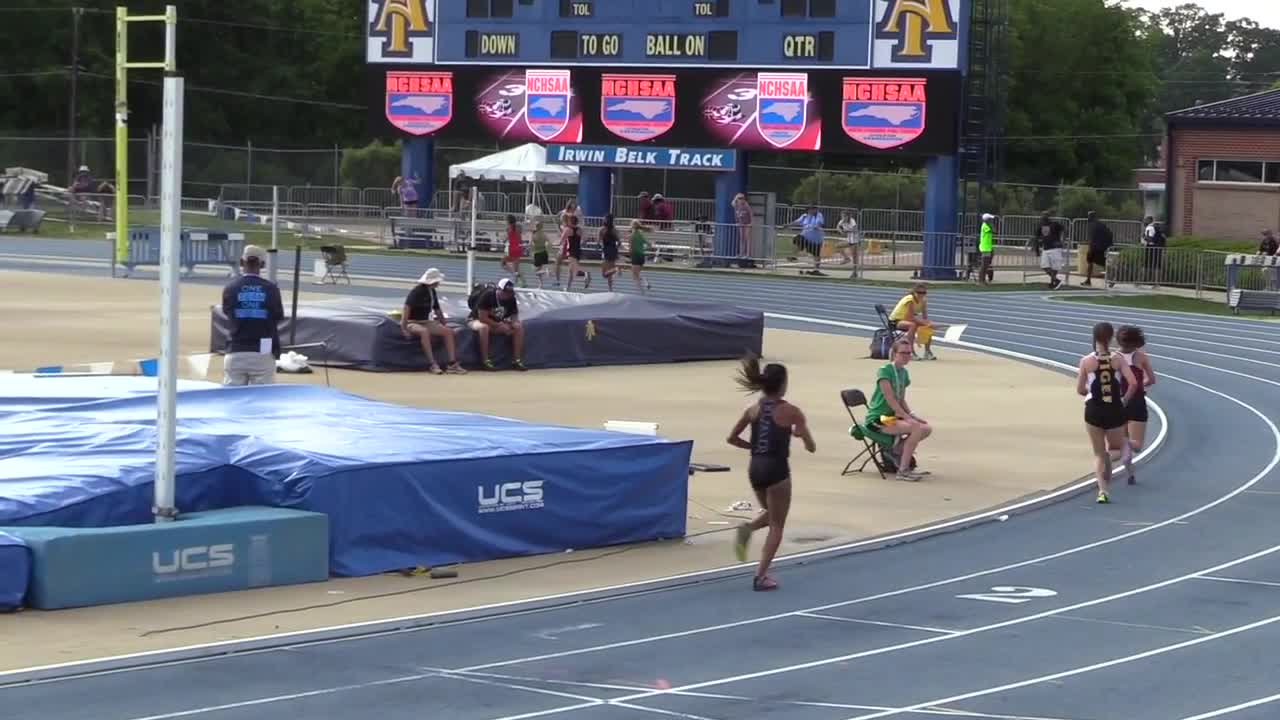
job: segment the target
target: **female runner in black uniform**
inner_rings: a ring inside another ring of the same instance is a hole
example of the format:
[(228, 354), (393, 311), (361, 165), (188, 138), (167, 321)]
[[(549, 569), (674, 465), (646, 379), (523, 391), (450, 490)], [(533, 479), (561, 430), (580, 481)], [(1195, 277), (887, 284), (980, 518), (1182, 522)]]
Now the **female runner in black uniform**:
[[(790, 440), (793, 434), (803, 440), (806, 450), (811, 453), (817, 451), (802, 410), (783, 399), (787, 388), (787, 371), (784, 365), (770, 363), (761, 370), (759, 357), (748, 355), (743, 361), (737, 383), (749, 392), (760, 392), (764, 396), (745, 411), (733, 428), (727, 439), (730, 445), (751, 451), (748, 475), (754, 492), (764, 511), (756, 519), (737, 528), (735, 551), (740, 562), (744, 562), (751, 533), (768, 526), (769, 531), (753, 581), (753, 589), (759, 591), (776, 590), (777, 584), (768, 574), (769, 567), (779, 548), (791, 500), (791, 481), (789, 463)], [(741, 434), (750, 425), (750, 442), (741, 439)]]
[(1096, 462), (1098, 488), (1097, 503), (1108, 503), (1112, 467), (1124, 446), (1127, 420), (1125, 405), (1136, 392), (1137, 386), (1128, 364), (1123, 356), (1112, 351), (1110, 345), (1114, 335), (1114, 327), (1109, 323), (1103, 322), (1094, 326), (1093, 333), (1094, 350), (1080, 360), (1077, 382), (1077, 393), (1085, 398), (1085, 410), (1084, 417)]
[(1145, 432), (1149, 416), (1146, 398), (1146, 389), (1156, 384), (1156, 377), (1149, 356), (1143, 349), (1145, 345), (1145, 335), (1142, 329), (1136, 326), (1121, 326), (1117, 332), (1117, 340), (1120, 347), (1120, 353), (1129, 365), (1137, 386), (1137, 390), (1132, 399), (1126, 404), (1127, 426), (1127, 438), (1120, 462), (1126, 466), (1128, 474), (1128, 484), (1136, 484), (1136, 475), (1132, 463), (1132, 457), (1143, 449), (1145, 442)]
[(616, 228), (614, 215), (610, 213), (604, 217), (604, 223), (600, 230), (599, 235), (602, 251), (602, 264), (601, 269), (603, 277), (606, 279), (610, 293), (614, 288), (614, 277), (618, 271), (616, 266), (619, 253), (620, 238)]
[(579, 276), (584, 277), (584, 290), (590, 288), (590, 275), (581, 269), (582, 249), (582, 235), (579, 221), (576, 215), (569, 215), (562, 242), (565, 255), (569, 258), (570, 274), (566, 286), (566, 291), (571, 291), (574, 279)]

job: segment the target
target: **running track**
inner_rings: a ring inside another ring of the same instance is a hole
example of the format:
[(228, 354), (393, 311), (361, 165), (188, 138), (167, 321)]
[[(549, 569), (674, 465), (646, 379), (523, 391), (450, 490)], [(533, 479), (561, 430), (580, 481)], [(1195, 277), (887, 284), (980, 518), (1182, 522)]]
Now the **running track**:
[[(282, 644), (216, 657), (166, 661), (0, 687), (0, 715), (11, 720), (125, 720), (376, 717), (475, 720), (579, 720), (793, 718), (800, 720), (975, 718), (1038, 720), (1258, 720), (1280, 717), (1280, 539), (1275, 517), (1280, 508), (1280, 432), (1271, 419), (1280, 414), (1280, 337), (1271, 323), (1053, 302), (1035, 293), (994, 294), (936, 291), (931, 314), (940, 321), (969, 324), (963, 340), (1069, 364), (1089, 345), (1088, 330), (1097, 319), (1143, 324), (1160, 382), (1153, 393), (1171, 420), (1166, 443), (1140, 471), (1140, 485), (1115, 489), (1112, 506), (1095, 506), (1089, 493), (1010, 518), (871, 552), (826, 553), (779, 567), (780, 592), (750, 593), (748, 569), (442, 618), (430, 626)], [(784, 315), (855, 324), (875, 324), (871, 303), (895, 301), (900, 291), (778, 278), (652, 273), (655, 293), (664, 298), (715, 298)], [(22, 268), (24, 255), (47, 255), (45, 269), (102, 274), (104, 243), (2, 240), (0, 268)], [(430, 262), (458, 281), (464, 273), (456, 260), (356, 256), (355, 273), (412, 279)], [(864, 335), (856, 328), (790, 320), (774, 325)], [(357, 287), (353, 292), (399, 298), (404, 290)], [(1017, 443), (1017, 418), (1011, 418), (1008, 435), (992, 442)], [(479, 278), (493, 277), (495, 264), (479, 265)]]

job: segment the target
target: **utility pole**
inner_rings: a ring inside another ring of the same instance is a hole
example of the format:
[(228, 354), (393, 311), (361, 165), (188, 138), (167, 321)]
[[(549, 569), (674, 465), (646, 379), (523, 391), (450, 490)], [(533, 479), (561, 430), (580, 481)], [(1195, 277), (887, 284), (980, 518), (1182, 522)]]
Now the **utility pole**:
[(78, 106), (79, 37), (80, 21), (84, 9), (80, 7), (72, 7), (72, 32), (69, 101), (69, 115), (67, 161), (67, 187), (72, 184), (78, 164), (78, 159), (76, 149)]

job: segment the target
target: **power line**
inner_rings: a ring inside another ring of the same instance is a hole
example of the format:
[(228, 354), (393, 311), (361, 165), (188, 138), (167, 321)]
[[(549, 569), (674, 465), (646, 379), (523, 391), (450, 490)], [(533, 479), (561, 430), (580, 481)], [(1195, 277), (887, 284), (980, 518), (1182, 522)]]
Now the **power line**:
[(323, 35), (354, 38), (364, 38), (363, 34), (336, 30), (326, 30), (307, 28), (296, 26), (284, 26), (216, 20), (201, 18), (184, 18), (180, 16), (178, 20), (180, 24), (184, 22), (238, 28), (253, 29), (266, 31), (296, 33)]
[[(334, 108), (367, 111), (369, 106), (284, 96), (270, 95), (241, 91), (231, 90), (193, 85), (185, 85), (187, 91), (211, 94), (217, 94), (276, 102), (282, 102)], [(162, 82), (130, 78), (127, 82), (134, 84), (162, 87)], [(99, 79), (114, 79), (114, 76), (100, 73), (82, 72), (82, 75)]]

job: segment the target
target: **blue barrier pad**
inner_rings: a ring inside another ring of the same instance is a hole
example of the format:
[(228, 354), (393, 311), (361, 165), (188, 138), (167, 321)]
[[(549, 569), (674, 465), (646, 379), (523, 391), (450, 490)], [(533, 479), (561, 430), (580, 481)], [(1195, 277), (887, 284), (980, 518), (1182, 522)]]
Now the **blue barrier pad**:
[(26, 527), (6, 529), (29, 545), (33, 561), (28, 605), (41, 609), (59, 609), (320, 581), (328, 579), (328, 519), (323, 514), (264, 507), (243, 507), (185, 515), (175, 522), (102, 528)]
[(27, 593), (31, 562), (29, 550), (25, 542), (13, 536), (0, 531), (0, 611), (13, 610), (22, 607)]
[[(339, 575), (367, 575), (418, 565), (438, 565), (684, 536), (691, 441), (539, 425), (483, 415), (422, 410), (377, 402), (318, 386), (278, 385), (240, 388), (194, 387), (179, 390), (177, 507), (186, 512), (250, 505), (286, 507), (324, 513), (330, 517), (330, 571)], [(62, 381), (0, 375), (0, 525), (95, 527), (150, 523), (156, 410), (154, 393), (138, 393), (138, 384), (122, 383), (119, 397), (94, 399), (93, 390), (127, 378), (103, 378), (64, 397), (38, 400), (39, 384)]]

